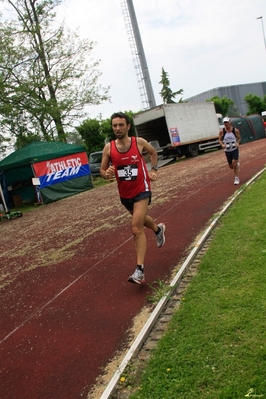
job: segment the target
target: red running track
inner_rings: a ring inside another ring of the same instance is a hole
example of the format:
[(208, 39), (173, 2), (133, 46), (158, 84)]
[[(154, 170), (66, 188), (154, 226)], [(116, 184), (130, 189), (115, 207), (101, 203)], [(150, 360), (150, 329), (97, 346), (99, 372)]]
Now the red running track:
[[(223, 151), (215, 151), (192, 159), (184, 160), (159, 170), (158, 181), (153, 184), (153, 198), (150, 214), (157, 221), (166, 223), (166, 243), (163, 248), (157, 249), (154, 235), (147, 230), (148, 246), (146, 261), (146, 275), (147, 285), (141, 287), (127, 283), (127, 279), (135, 267), (135, 255), (129, 225), (129, 217), (119, 201), (115, 182), (37, 209), (21, 218), (1, 223), (0, 285), (1, 289), (0, 318), (0, 397), (7, 399), (52, 399), (68, 399), (85, 398), (108, 362), (117, 352), (127, 348), (133, 319), (146, 304), (147, 295), (152, 291), (149, 284), (159, 279), (168, 280), (174, 268), (212, 216), (239, 187), (233, 185), (233, 176), (227, 165)], [(266, 139), (241, 145), (241, 184), (245, 183), (265, 166)]]

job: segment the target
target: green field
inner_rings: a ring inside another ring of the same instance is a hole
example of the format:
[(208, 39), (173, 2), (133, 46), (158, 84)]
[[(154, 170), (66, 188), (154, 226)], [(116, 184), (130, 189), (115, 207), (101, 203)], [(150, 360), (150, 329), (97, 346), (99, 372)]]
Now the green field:
[(124, 390), (131, 393), (130, 399), (237, 399), (249, 397), (266, 398), (266, 199), (266, 173), (245, 190), (221, 219), (220, 227), (217, 228), (208, 250), (201, 260), (198, 273), (193, 279), (182, 299), (182, 303), (174, 315), (164, 336), (159, 342), (148, 364), (141, 366), (131, 374), (128, 367), (120, 382)]

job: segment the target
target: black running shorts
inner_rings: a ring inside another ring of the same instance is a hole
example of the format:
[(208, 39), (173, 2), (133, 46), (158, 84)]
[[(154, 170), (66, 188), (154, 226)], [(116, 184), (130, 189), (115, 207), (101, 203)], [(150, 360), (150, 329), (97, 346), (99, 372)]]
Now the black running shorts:
[(120, 198), (121, 202), (125, 207), (128, 211), (132, 211), (134, 206), (134, 203), (144, 199), (149, 198), (149, 205), (151, 202), (151, 191), (145, 191), (147, 192), (142, 192), (135, 197), (133, 198), (127, 199), (129, 198)]
[(233, 151), (229, 152), (225, 152), (225, 153), (227, 160), (228, 164), (231, 165), (232, 163), (233, 158), (234, 160), (238, 160), (239, 156), (239, 149), (237, 148)]

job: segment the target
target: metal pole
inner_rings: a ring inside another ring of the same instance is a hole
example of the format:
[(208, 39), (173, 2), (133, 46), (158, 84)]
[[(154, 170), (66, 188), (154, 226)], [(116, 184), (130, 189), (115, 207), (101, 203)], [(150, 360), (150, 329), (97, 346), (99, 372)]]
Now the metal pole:
[(263, 20), (263, 16), (259, 16), (261, 17), (257, 17), (256, 19), (260, 19), (261, 21), (263, 35), (264, 41), (265, 52), (266, 50), (266, 43), (265, 34)]
[(153, 91), (150, 77), (147, 63), (142, 42), (140, 33), (135, 12), (132, 0), (126, 0), (131, 21), (132, 25), (133, 32), (137, 48), (138, 54), (144, 81), (144, 85), (145, 85), (148, 98), (149, 106), (151, 107), (155, 107), (156, 105), (155, 99)]
[(2, 200), (4, 207), (5, 211), (8, 212), (8, 210), (5, 199), (4, 194), (0, 183), (0, 197)]

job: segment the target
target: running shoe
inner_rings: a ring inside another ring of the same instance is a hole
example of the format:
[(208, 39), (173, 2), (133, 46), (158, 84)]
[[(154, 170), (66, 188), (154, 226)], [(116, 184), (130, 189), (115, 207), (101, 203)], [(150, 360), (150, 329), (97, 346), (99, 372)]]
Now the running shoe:
[(234, 184), (235, 185), (239, 185), (240, 181), (238, 177), (235, 177)]
[(144, 284), (145, 282), (144, 268), (142, 271), (141, 269), (137, 267), (132, 275), (128, 278), (128, 282), (138, 284)]
[(156, 235), (157, 245), (158, 247), (162, 247), (165, 243), (165, 233), (164, 235), (166, 227), (165, 224), (161, 223), (159, 223), (158, 226), (160, 228), (160, 232), (157, 234)]

